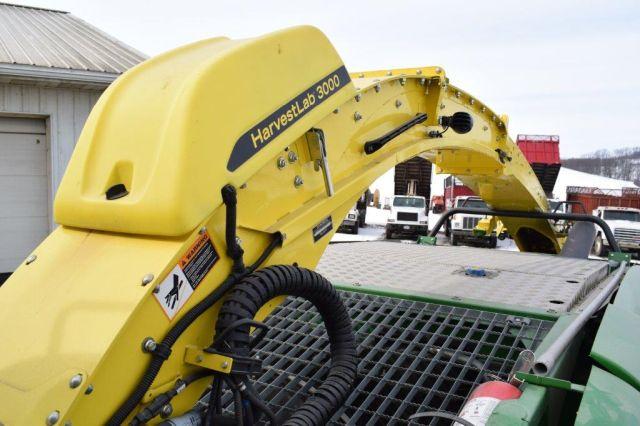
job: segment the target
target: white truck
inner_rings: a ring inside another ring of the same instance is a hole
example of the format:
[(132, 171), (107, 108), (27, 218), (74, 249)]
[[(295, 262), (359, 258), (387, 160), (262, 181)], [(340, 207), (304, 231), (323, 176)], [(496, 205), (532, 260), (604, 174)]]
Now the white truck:
[(342, 232), (344, 233), (348, 232), (352, 234), (358, 234), (360, 225), (359, 212), (354, 205), (354, 207), (348, 211), (348, 213), (338, 228), (338, 232)]
[[(604, 220), (609, 226), (621, 250), (634, 253), (637, 257), (640, 253), (640, 209), (623, 207), (601, 206), (593, 211), (594, 215)], [(600, 256), (607, 256), (610, 249), (608, 241), (598, 228), (593, 248), (593, 254)]]
[[(458, 213), (452, 216), (448, 224), (445, 225), (445, 235), (449, 237), (451, 245), (457, 246), (460, 243), (468, 243), (476, 245), (483, 245), (490, 248), (495, 248), (497, 245), (497, 237), (494, 232), (490, 235), (475, 235), (473, 231), (480, 221), (487, 216), (482, 215), (466, 214)], [(454, 199), (453, 207), (458, 207), (486, 209), (487, 205), (480, 197), (463, 195), (465, 196), (459, 196)]]
[(417, 237), (419, 235), (427, 235), (428, 231), (428, 218), (427, 205), (425, 197), (408, 195), (397, 195), (390, 198), (390, 211), (386, 226), (386, 238), (391, 239), (394, 235)]

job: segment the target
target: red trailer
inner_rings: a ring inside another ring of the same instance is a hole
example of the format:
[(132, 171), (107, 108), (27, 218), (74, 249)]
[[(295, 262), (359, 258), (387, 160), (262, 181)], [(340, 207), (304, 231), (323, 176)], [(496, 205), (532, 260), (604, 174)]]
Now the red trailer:
[[(575, 201), (580, 202), (585, 206), (585, 210), (590, 213), (598, 207), (603, 206), (628, 207), (640, 209), (640, 188), (605, 189), (590, 187), (569, 186), (567, 189), (567, 201)], [(576, 211), (574, 207), (573, 211)]]
[(444, 185), (444, 193), (445, 209), (449, 209), (453, 207), (453, 202), (457, 196), (471, 196), (475, 195), (473, 191), (468, 187), (463, 184), (460, 180), (456, 178), (452, 175), (445, 178)]
[(553, 190), (560, 168), (559, 139), (559, 135), (517, 135), (517, 144), (532, 167), (542, 186), (549, 197)]

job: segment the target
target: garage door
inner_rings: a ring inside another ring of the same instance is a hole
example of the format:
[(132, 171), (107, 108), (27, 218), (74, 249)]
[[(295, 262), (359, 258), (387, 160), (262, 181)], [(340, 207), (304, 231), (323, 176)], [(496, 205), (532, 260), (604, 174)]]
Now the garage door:
[(40, 119), (5, 117), (0, 117), (0, 273), (13, 271), (49, 233), (48, 161), (45, 120)]

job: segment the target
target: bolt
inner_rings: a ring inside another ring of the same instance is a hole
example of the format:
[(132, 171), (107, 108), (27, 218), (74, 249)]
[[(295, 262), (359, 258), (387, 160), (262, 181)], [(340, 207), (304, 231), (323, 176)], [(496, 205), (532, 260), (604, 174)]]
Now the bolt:
[(475, 101), (472, 97), (469, 101), (470, 105), (474, 105)]
[(354, 120), (356, 121), (360, 121), (358, 120), (362, 119), (362, 115), (358, 112), (356, 111), (354, 114)]
[(361, 94), (356, 94), (354, 98), (356, 102), (359, 102), (361, 99)]
[(30, 254), (26, 259), (26, 260), (25, 264), (28, 265), (34, 262), (37, 258), (38, 257), (34, 254)]
[(78, 387), (82, 383), (83, 377), (82, 379), (82, 374), (76, 374), (70, 378), (69, 385), (69, 387), (73, 389)]
[(197, 363), (201, 363), (203, 360), (203, 356), (199, 354), (199, 355), (196, 356), (195, 360)]
[(435, 69), (435, 73), (438, 74), (440, 74), (442, 70), (440, 67), (436, 67)]
[(72, 422), (70, 421), (65, 421), (64, 426), (72, 426)]
[(339, 109), (337, 108), (333, 110), (334, 115), (335, 114), (338, 114), (339, 113)]
[(155, 294), (159, 293), (160, 289), (160, 286), (159, 285), (157, 286), (153, 289), (153, 293)]
[(145, 286), (153, 281), (154, 277), (154, 275), (149, 273), (149, 274), (144, 275), (142, 279), (142, 286)]
[(56, 411), (51, 412), (47, 417), (46, 420), (46, 425), (51, 426), (56, 424), (59, 420), (60, 416), (60, 412), (56, 410)]
[(444, 109), (445, 108), (445, 104), (443, 103), (440, 104), (440, 109)]
[(277, 161), (277, 165), (278, 169), (282, 169), (286, 166), (286, 162), (284, 158), (283, 157), (279, 157)]
[(456, 92), (455, 96), (456, 98), (460, 98), (461, 95), (460, 92)]
[(484, 106), (482, 106), (481, 111), (482, 113), (486, 112), (486, 107)]
[(404, 77), (400, 79), (400, 82), (401, 86), (405, 86), (406, 82), (406, 77), (405, 79)]
[(247, 187), (247, 183), (243, 183), (240, 187), (240, 189), (245, 189)]
[(153, 352), (155, 351), (157, 347), (157, 343), (156, 342), (153, 338), (149, 337), (148, 337), (143, 340), (142, 346), (144, 352)]
[(402, 104), (403, 103), (399, 100), (396, 100), (395, 104), (396, 108), (399, 108)]
[(288, 156), (288, 161), (291, 163), (297, 162), (298, 158), (297, 154), (293, 151), (289, 151)]
[(375, 85), (374, 88), (374, 89), (376, 93), (380, 92), (381, 88), (380, 84), (379, 83)]
[(201, 235), (205, 234), (207, 232), (207, 228), (203, 226), (203, 227), (200, 228), (199, 233)]
[(88, 395), (92, 393), (94, 389), (93, 385), (91, 383), (86, 389), (84, 393), (86, 394), (84, 395)]
[(425, 78), (421, 78), (420, 81), (420, 85), (424, 86), (426, 82), (426, 79)]
[(392, 76), (392, 71), (388, 71), (386, 75), (388, 76)]
[(416, 70), (416, 74), (419, 75), (423, 74), (422, 73), (422, 71), (423, 70), (420, 69)]
[(229, 367), (229, 363), (227, 361), (223, 361), (221, 364), (221, 366), (224, 370), (225, 369)]
[(303, 180), (300, 176), (296, 175), (294, 179), (294, 185), (296, 188), (301, 186), (302, 184), (303, 186)]
[(160, 415), (161, 418), (168, 418), (173, 412), (172, 404), (168, 403), (161, 408)]

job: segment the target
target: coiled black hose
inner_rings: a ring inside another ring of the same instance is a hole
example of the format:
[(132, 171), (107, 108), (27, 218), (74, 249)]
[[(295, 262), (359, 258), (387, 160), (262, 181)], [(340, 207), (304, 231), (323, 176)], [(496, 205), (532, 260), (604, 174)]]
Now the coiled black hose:
[[(260, 308), (274, 297), (288, 295), (304, 298), (312, 302), (322, 317), (330, 341), (331, 366), (327, 377), (314, 394), (305, 401), (284, 424), (289, 425), (324, 425), (335, 411), (342, 405), (350, 393), (356, 378), (357, 368), (356, 341), (348, 312), (336, 290), (324, 277), (310, 270), (291, 266), (278, 265), (265, 268), (244, 278), (230, 290), (221, 308), (216, 324), (216, 336), (242, 319), (253, 319)], [(244, 357), (250, 356), (250, 325), (237, 326), (222, 339), (216, 340), (216, 348), (233, 356)]]

